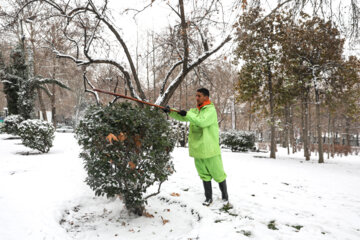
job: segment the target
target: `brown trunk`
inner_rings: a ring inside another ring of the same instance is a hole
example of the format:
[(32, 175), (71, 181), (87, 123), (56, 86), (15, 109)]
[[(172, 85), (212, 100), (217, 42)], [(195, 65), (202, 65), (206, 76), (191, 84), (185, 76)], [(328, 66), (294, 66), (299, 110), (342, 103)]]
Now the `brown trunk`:
[(305, 98), (303, 99), (304, 103), (304, 131), (303, 135), (304, 149), (304, 155), (306, 160), (310, 160), (309, 147), (309, 139), (308, 135), (309, 131), (309, 126), (308, 121), (309, 119), (308, 114), (309, 110), (308, 105), (308, 92), (305, 93)]
[(155, 60), (155, 46), (154, 37), (154, 33), (152, 33), (152, 43), (153, 47), (152, 54), (152, 65), (153, 81), (153, 98), (155, 102), (156, 99), (156, 77)]
[(297, 151), (296, 146), (295, 136), (294, 132), (293, 115), (293, 111), (291, 106), (290, 105), (289, 112), (289, 124), (290, 130), (289, 128), (290, 134), (290, 143), (292, 147), (292, 153), (295, 153)]
[[(314, 135), (315, 137), (314, 131), (312, 127), (312, 117), (311, 108), (310, 99), (309, 96), (307, 100), (308, 114), (308, 147), (309, 151), (308, 152), (310, 157), (312, 152), (311, 150), (314, 143)], [(314, 150), (315, 152), (317, 151), (315, 150)]]
[(300, 105), (301, 105), (301, 127), (300, 136), (304, 151), (304, 158), (306, 154), (305, 153), (305, 140), (306, 142), (305, 135), (305, 121), (304, 119), (305, 113), (303, 99)]
[[(53, 125), (56, 129), (57, 125), (56, 107), (55, 105), (56, 95), (56, 90), (55, 83), (53, 83), (52, 86), (52, 95), (50, 97), (51, 106), (52, 120)], [(53, 58), (53, 69), (52, 78), (55, 79), (56, 79), (56, 65), (57, 61), (56, 58)]]
[(52, 119), (53, 125), (56, 129), (57, 125), (57, 121), (56, 108), (55, 104), (56, 94), (56, 89), (55, 84), (52, 84), (52, 94), (50, 99), (51, 101), (51, 105)]
[(331, 127), (332, 131), (331, 151), (331, 157), (334, 158), (335, 152), (335, 137), (337, 137), (337, 135), (335, 133), (335, 122), (336, 120), (334, 116), (332, 119)]
[(328, 129), (327, 144), (327, 158), (328, 160), (330, 158), (330, 154), (331, 140), (332, 142), (331, 137), (332, 139), (331, 132), (331, 113), (329, 109), (328, 116)]
[(345, 116), (345, 130), (346, 138), (345, 136), (346, 142), (345, 144), (348, 148), (349, 146), (349, 148), (346, 149), (349, 149), (345, 151), (345, 155), (347, 156), (348, 154), (348, 150), (350, 149), (350, 127), (351, 127), (350, 118), (347, 116)]
[(182, 109), (182, 82), (179, 87), (179, 91), (180, 89), (179, 93), (180, 97), (179, 95), (180, 102), (179, 105), (179, 109)]
[(268, 86), (270, 99), (269, 104), (270, 104), (270, 108), (271, 128), (271, 139), (270, 154), (270, 158), (276, 158), (275, 152), (276, 152), (275, 132), (275, 122), (274, 109), (274, 105), (272, 83), (272, 75), (270, 66), (268, 63)]
[(320, 98), (318, 90), (315, 90), (316, 100), (316, 121), (317, 127), (316, 125), (317, 130), (318, 146), (319, 159), (318, 162), (320, 163), (324, 163), (323, 151), (322, 136), (321, 122), (320, 107)]
[(151, 99), (152, 97), (150, 93), (150, 87), (149, 70), (149, 37), (147, 33), (147, 46), (146, 63), (146, 71), (147, 87), (147, 94), (149, 98), (150, 103), (151, 102), (152, 102), (156, 101)]
[(290, 126), (289, 121), (289, 106), (287, 103), (285, 106), (285, 113), (284, 111), (285, 117), (285, 126), (284, 131), (285, 129), (285, 147), (287, 148), (288, 154), (288, 155), (290, 154), (289, 139), (289, 124)]
[(42, 114), (43, 120), (47, 121), (48, 120), (47, 117), (45, 105), (43, 100), (42, 95), (41, 89), (37, 88), (38, 99), (39, 101), (40, 109)]
[(252, 115), (252, 111), (251, 100), (250, 102), (249, 105), (250, 103), (249, 108), (249, 120), (248, 127), (248, 131), (251, 131), (251, 127)]

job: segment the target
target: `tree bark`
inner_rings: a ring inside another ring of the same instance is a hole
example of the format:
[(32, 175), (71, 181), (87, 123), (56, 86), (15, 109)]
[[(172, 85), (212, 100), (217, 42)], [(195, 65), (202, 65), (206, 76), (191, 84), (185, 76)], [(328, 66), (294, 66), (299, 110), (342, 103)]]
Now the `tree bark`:
[(332, 119), (332, 125), (331, 123), (332, 127), (331, 126), (332, 130), (332, 136), (331, 151), (331, 157), (334, 158), (335, 152), (335, 141), (337, 137), (337, 134), (335, 132), (335, 123), (336, 119), (334, 116)]
[[(308, 153), (310, 158), (312, 152), (313, 151), (311, 151), (313, 143), (313, 136), (316, 134), (313, 134), (312, 121), (311, 106), (310, 102), (310, 98), (308, 95), (307, 102), (308, 116), (307, 120), (308, 128)], [(316, 129), (316, 126), (315, 127)]]
[(303, 131), (303, 136), (304, 152), (304, 156), (307, 161), (310, 160), (309, 148), (309, 144), (308, 139), (309, 141), (308, 134), (309, 130), (308, 123), (308, 95), (307, 90), (305, 90), (303, 100), (302, 106), (304, 126)]
[(252, 104), (250, 99), (249, 104), (249, 120), (248, 127), (248, 131), (251, 131), (251, 127), (252, 117)]
[(285, 121), (284, 134), (285, 132), (284, 137), (285, 139), (284, 144), (287, 149), (288, 153), (288, 155), (290, 154), (289, 139), (289, 124), (290, 126), (289, 121), (289, 105), (287, 104), (285, 104), (284, 112), (285, 116)]
[(268, 86), (269, 94), (270, 100), (269, 98), (270, 110), (270, 116), (271, 120), (270, 127), (271, 135), (270, 154), (270, 158), (276, 158), (276, 151), (275, 132), (275, 125), (274, 106), (274, 96), (272, 82), (272, 76), (270, 64), (268, 64)]
[(293, 109), (290, 105), (289, 112), (289, 124), (290, 130), (289, 128), (290, 134), (290, 143), (292, 147), (292, 153), (293, 153), (297, 152), (296, 145), (294, 130), (293, 117)]
[(324, 163), (323, 151), (322, 136), (321, 122), (320, 107), (320, 95), (319, 90), (316, 89), (315, 91), (316, 103), (316, 119), (317, 129), (318, 147), (319, 158), (318, 161), (320, 163)]
[[(351, 128), (350, 118), (347, 116), (345, 116), (345, 131), (346, 137), (345, 135), (346, 143), (345, 145), (350, 148), (350, 126)], [(345, 156), (347, 156), (348, 155), (348, 151), (346, 150), (345, 152)]]
[(37, 89), (38, 98), (39, 102), (40, 108), (42, 114), (43, 120), (47, 121), (48, 119), (47, 120), (46, 108), (42, 97), (42, 93), (40, 89), (38, 87)]
[(327, 144), (327, 159), (330, 159), (330, 156), (331, 140), (332, 142), (331, 137), (332, 137), (331, 134), (331, 113), (329, 109), (328, 112), (329, 110), (328, 115), (328, 129)]
[[(57, 121), (56, 108), (55, 104), (56, 100), (56, 87), (54, 83), (52, 85), (52, 93), (50, 97), (51, 106), (52, 120), (53, 125), (56, 129), (57, 125)], [(56, 79), (56, 65), (57, 61), (56, 58), (53, 58), (53, 69), (52, 78), (55, 79)], [(55, 35), (54, 36), (55, 38)]]
[(151, 36), (152, 38), (152, 66), (153, 82), (153, 96), (155, 102), (156, 99), (156, 76), (155, 59), (155, 45), (154, 38), (154, 34), (153, 32)]

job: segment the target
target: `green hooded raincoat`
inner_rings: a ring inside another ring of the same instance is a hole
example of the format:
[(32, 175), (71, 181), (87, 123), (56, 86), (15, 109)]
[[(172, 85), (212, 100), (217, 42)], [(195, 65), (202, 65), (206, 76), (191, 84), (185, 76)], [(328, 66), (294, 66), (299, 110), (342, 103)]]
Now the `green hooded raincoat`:
[(188, 111), (186, 116), (183, 117), (175, 112), (171, 112), (170, 115), (173, 118), (180, 121), (186, 121), (190, 122), (189, 137), (188, 136), (189, 152), (189, 156), (196, 158), (209, 158), (220, 154), (219, 139), (219, 129), (217, 119), (217, 115), (215, 107), (213, 103), (203, 106), (200, 111), (196, 108), (193, 108)]
[(210, 181), (213, 177), (216, 182), (221, 182), (226, 179), (226, 175), (223, 169), (223, 166), (221, 158), (221, 152), (219, 144), (219, 129), (217, 119), (217, 115), (215, 107), (213, 103), (201, 107), (200, 112), (198, 108), (193, 108), (188, 111), (186, 116), (182, 116), (175, 112), (170, 112), (170, 116), (175, 119), (181, 121), (186, 121), (190, 122), (190, 126), (188, 139), (189, 151), (189, 155), (195, 158), (195, 164), (200, 178), (205, 181)]

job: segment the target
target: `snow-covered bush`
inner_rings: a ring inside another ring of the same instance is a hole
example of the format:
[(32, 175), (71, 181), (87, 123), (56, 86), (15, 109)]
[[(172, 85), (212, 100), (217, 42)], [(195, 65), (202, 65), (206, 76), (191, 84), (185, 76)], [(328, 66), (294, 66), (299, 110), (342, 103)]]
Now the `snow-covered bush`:
[(222, 132), (220, 135), (220, 139), (221, 145), (227, 147), (231, 149), (231, 151), (245, 151), (249, 150), (254, 149), (255, 145), (255, 135), (253, 132), (241, 131), (232, 130), (227, 132)]
[(185, 124), (178, 121), (172, 120), (171, 123), (171, 127), (174, 133), (177, 146), (185, 147), (186, 145), (188, 133), (189, 133), (189, 129)]
[(2, 131), (8, 134), (17, 135), (19, 135), (18, 129), (18, 125), (23, 121), (23, 118), (19, 115), (9, 115), (4, 119), (4, 123), (2, 129)]
[(38, 150), (43, 153), (48, 152), (53, 145), (53, 141), (54, 137), (55, 129), (51, 123), (37, 119), (29, 119), (22, 122), (19, 126), (19, 134), (21, 138), (23, 145), (24, 145), (30, 148)]
[(86, 179), (87, 184), (95, 191), (95, 195), (100, 196), (106, 195), (108, 197), (120, 196), (124, 201), (126, 207), (129, 211), (139, 215), (143, 214), (144, 206), (147, 202), (148, 197), (156, 195), (159, 192), (145, 196), (144, 195), (148, 187), (157, 182), (161, 185), (174, 170), (170, 155), (174, 147), (174, 137), (169, 122), (165, 120), (163, 115), (157, 110), (152, 110), (148, 108), (141, 108), (133, 106), (127, 103), (115, 104), (105, 107), (93, 106), (88, 110), (83, 120), (81, 120), (75, 132), (79, 143), (84, 148), (80, 155), (84, 160), (86, 170), (88, 175)]

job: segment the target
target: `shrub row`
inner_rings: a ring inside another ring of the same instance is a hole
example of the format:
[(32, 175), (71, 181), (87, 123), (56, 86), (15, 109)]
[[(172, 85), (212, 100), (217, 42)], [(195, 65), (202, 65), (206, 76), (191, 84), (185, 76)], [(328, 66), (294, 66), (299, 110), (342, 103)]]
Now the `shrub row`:
[(53, 144), (55, 129), (52, 124), (42, 120), (34, 119), (23, 120), (23, 118), (19, 115), (10, 115), (4, 119), (4, 123), (2, 131), (9, 134), (14, 135), (19, 135), (22, 141), (22, 144), (30, 148), (35, 149), (43, 153), (45, 153), (49, 151)]
[(230, 150), (232, 151), (243, 151), (254, 150), (255, 148), (255, 134), (252, 132), (230, 130), (232, 131), (222, 132), (220, 135), (220, 143), (223, 147), (232, 149)]

